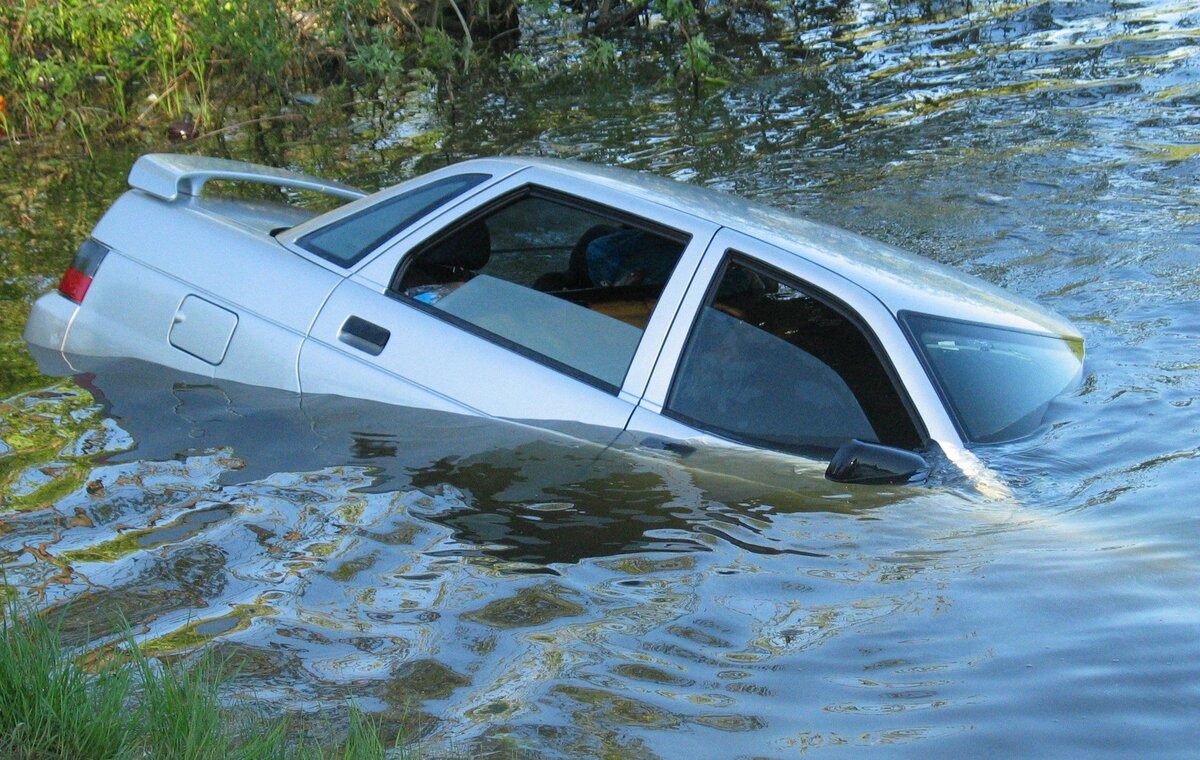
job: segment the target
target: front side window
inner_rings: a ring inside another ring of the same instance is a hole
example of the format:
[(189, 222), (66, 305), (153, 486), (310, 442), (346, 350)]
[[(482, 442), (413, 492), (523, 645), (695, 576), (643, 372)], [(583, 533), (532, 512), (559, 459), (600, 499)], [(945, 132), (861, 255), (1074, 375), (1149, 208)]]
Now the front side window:
[(296, 242), (303, 248), (342, 267), (351, 266), (412, 223), (448, 201), (490, 178), (487, 174), (466, 174), (437, 181), (387, 199), (336, 221), (302, 237)]
[(923, 361), (931, 371), (943, 396), (948, 403), (967, 439), (979, 443), (1001, 442), (1030, 435), (1041, 423), (1049, 404), (1054, 398), (1077, 384), (1082, 372), (1083, 346), (1078, 341), (905, 312), (902, 319)]
[(892, 381), (864, 333), (826, 297), (768, 269), (750, 265), (732, 254), (697, 318), (682, 355), (666, 406), (666, 413), (698, 428), (743, 443), (797, 453), (826, 453), (852, 438), (906, 448), (920, 447), (921, 439)]
[(686, 246), (689, 236), (644, 221), (545, 191), (526, 190), (481, 215), (451, 227), (405, 259), (392, 281), (391, 292), (509, 347), (613, 392), (621, 385), (658, 298)]

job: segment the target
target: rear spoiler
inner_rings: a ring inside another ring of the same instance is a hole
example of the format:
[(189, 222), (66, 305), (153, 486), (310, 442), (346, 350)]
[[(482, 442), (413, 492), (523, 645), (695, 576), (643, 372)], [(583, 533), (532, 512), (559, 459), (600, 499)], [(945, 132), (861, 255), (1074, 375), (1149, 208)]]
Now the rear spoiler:
[(287, 170), (227, 159), (175, 154), (146, 154), (138, 158), (131, 169), (128, 179), (130, 186), (167, 201), (175, 201), (179, 195), (198, 196), (205, 182), (212, 179), (238, 181), (308, 190), (351, 200), (364, 197), (367, 193), (354, 187)]

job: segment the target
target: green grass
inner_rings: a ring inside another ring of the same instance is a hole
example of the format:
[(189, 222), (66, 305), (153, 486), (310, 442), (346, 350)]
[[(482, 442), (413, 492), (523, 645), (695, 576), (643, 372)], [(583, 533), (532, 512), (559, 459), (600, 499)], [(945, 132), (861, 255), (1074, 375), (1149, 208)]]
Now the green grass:
[[(661, 39), (648, 60), (666, 59), (666, 67), (699, 96), (702, 84), (722, 81), (717, 74), (726, 57), (718, 54), (702, 28), (712, 13), (730, 13), (752, 5), (773, 18), (772, 3), (719, 0), (716, 4), (685, 0), (580, 0), (568, 4), (537, 0), (411, 0), (123, 0), (3, 0), (0, 13), (0, 146), (61, 135), (91, 149), (92, 142), (110, 139), (142, 143), (155, 134), (161, 143), (168, 125), (188, 112), (201, 136), (212, 136), (286, 115), (304, 122), (312, 113), (295, 105), (299, 96), (346, 94), (362, 106), (389, 101), (411, 86), (436, 88), (440, 100), (453, 102), (455, 90), (491, 70), (530, 83), (573, 69), (612, 76), (639, 45), (624, 36), (631, 23), (646, 23), (652, 13), (667, 22), (653, 31)], [(514, 47), (523, 23), (536, 39), (539, 23), (559, 26), (570, 17), (575, 25), (574, 42), (544, 61), (546, 49)], [(613, 16), (593, 24), (585, 35), (585, 17)]]
[[(162, 136), (167, 123), (191, 112), (202, 133), (223, 129), (228, 118), (244, 121), (275, 113), (297, 96), (333, 86), (362, 88), (366, 98), (379, 89), (406, 81), (413, 66), (432, 64), (422, 59), (423, 31), (406, 7), (386, 0), (9, 0), (0, 3), (0, 119), (0, 145), (5, 136), (19, 141), (60, 134), (70, 135), (86, 145), (105, 136), (137, 138), (147, 128)], [(420, 13), (436, 32), (440, 29), (441, 15)], [(453, 67), (461, 56), (457, 42), (448, 61), (434, 62)], [(474, 19), (477, 4), (463, 4)]]
[(158, 760), (335, 760), (367, 760), (414, 757), (400, 737), (386, 742), (377, 722), (351, 705), (344, 726), (329, 725), (329, 733), (340, 738), (322, 741), (298, 737), (290, 720), (263, 718), (253, 704), (223, 704), (217, 693), (226, 673), (223, 665), (207, 655), (189, 666), (152, 660), (142, 654), (132, 640), (124, 647), (103, 657), (87, 659), (65, 648), (56, 626), (39, 615), (26, 613), (10, 602), (0, 628), (0, 758), (15, 760), (87, 759), (91, 760), (151, 758)]

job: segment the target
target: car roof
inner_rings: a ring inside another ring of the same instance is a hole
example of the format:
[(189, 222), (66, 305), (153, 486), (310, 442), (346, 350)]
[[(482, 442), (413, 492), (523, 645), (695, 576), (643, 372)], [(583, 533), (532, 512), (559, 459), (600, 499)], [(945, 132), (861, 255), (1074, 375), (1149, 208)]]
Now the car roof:
[(816, 222), (774, 207), (721, 192), (644, 173), (578, 161), (520, 157), (502, 157), (463, 162), (451, 168), (463, 171), (507, 165), (517, 171), (533, 167), (598, 183), (645, 201), (710, 220), (795, 254), (843, 276), (872, 293), (892, 312), (911, 311), (1080, 339), (1081, 335), (1068, 321), (1048, 309), (977, 278), (887, 244), (829, 225)]

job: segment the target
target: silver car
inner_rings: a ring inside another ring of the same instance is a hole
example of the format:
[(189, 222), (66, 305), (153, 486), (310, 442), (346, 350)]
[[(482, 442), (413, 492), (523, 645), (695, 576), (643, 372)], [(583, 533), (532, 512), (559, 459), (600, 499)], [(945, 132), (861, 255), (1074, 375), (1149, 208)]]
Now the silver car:
[[(80, 249), (59, 288), (37, 300), (24, 333), (28, 343), (72, 355), (132, 357), (211, 377), (301, 392), (359, 397), (401, 405), (504, 418), (595, 440), (632, 439), (636, 444), (686, 453), (698, 446), (747, 447), (831, 462), (827, 476), (845, 482), (910, 482), (927, 469), (917, 451), (938, 447), (968, 473), (973, 466), (969, 446), (1026, 437), (1040, 425), (1049, 402), (1079, 381), (1083, 355), (1081, 334), (1061, 316), (990, 285), (879, 242), (731, 196), (643, 174), (573, 162), (518, 157), (466, 161), (369, 195), (345, 185), (274, 168), (212, 158), (156, 154), (139, 157), (129, 176), (130, 190), (115, 202)], [(262, 183), (331, 195), (349, 202), (320, 216), (291, 205), (203, 196), (200, 189), (213, 179)]]

